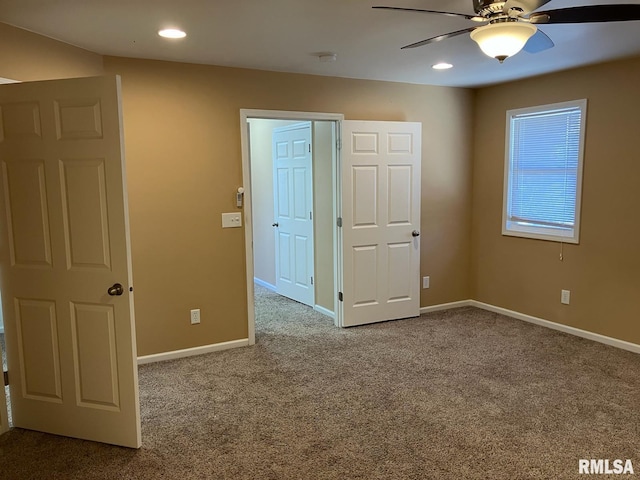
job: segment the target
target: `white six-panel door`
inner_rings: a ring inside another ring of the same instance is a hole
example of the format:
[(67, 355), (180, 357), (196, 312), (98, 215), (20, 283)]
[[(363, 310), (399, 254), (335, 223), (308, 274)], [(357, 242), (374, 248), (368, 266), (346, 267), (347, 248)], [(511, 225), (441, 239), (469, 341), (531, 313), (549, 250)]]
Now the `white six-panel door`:
[(342, 129), (341, 172), (342, 180), (342, 258), (343, 266), (342, 289), (342, 326), (351, 326), (419, 315), (420, 236), (421, 124), (404, 122), (343, 121)]
[(274, 225), (276, 240), (276, 292), (307, 305), (313, 306), (315, 297), (313, 282), (314, 266), (313, 225), (312, 214), (313, 208), (311, 134), (311, 124), (307, 122), (302, 124), (274, 129), (273, 138), (274, 200)]
[(17, 427), (138, 448), (141, 442), (131, 268), (120, 105), (120, 81), (118, 77), (96, 77), (92, 78), (34, 82), (0, 86), (0, 213), (0, 275), (8, 359), (13, 424)]

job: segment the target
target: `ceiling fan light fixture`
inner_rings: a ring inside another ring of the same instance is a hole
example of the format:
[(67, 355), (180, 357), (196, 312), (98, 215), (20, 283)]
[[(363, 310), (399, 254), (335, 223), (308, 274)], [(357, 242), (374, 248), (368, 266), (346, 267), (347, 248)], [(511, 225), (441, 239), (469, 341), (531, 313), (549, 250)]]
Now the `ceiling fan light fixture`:
[(507, 22), (502, 22), (494, 23), (477, 28), (470, 33), (471, 38), (476, 42), (485, 54), (498, 60), (502, 63), (505, 59), (518, 53), (525, 45), (531, 36), (535, 34), (537, 29), (533, 24), (514, 21)]

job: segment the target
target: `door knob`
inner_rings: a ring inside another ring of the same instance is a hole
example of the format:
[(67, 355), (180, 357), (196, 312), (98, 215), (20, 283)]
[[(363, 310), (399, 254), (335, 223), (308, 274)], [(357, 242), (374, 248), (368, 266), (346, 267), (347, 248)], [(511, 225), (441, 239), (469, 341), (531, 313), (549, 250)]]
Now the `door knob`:
[(119, 283), (115, 283), (113, 286), (108, 289), (108, 294), (112, 296), (118, 296), (122, 295), (124, 291), (123, 286)]
[(413, 238), (414, 237), (416, 237), (420, 236), (420, 232), (416, 230), (415, 229), (412, 233)]
[(272, 226), (275, 227), (279, 227), (279, 223), (275, 222), (277, 223), (273, 223)]

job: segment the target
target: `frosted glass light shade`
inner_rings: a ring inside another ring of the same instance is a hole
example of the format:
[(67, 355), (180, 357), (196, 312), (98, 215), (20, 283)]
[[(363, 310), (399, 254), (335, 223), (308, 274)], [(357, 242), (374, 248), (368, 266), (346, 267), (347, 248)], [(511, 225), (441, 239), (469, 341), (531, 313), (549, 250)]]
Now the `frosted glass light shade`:
[(473, 40), (478, 44), (483, 52), (489, 56), (497, 59), (502, 63), (505, 59), (518, 53), (525, 45), (529, 38), (535, 34), (537, 29), (534, 25), (522, 22), (501, 22), (486, 25), (473, 30), (470, 35)]

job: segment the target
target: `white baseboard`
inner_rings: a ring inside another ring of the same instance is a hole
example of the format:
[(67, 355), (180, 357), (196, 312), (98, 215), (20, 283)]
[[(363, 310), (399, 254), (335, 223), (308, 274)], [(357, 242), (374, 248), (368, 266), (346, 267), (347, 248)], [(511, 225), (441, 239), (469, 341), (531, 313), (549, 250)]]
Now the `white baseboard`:
[(335, 313), (323, 307), (318, 305), (314, 305), (314, 310), (335, 320)]
[(636, 353), (640, 353), (640, 345), (573, 327), (561, 324), (511, 310), (474, 300), (465, 300), (448, 303), (424, 307), (420, 307), (420, 314), (434, 312), (467, 306), (471, 306), (503, 315), (516, 319), (573, 335)]
[(472, 306), (520, 320), (542, 326), (587, 339), (636, 353), (640, 353), (640, 345), (591, 332), (573, 327), (557, 323), (536, 317), (473, 300), (469, 303)]
[(464, 301), (459, 301), (448, 303), (430, 306), (420, 308), (420, 314), (433, 312), (446, 310), (456, 308), (464, 307), (472, 305), (472, 300), (462, 300)]
[(191, 348), (167, 352), (138, 357), (138, 365), (158, 362), (182, 358), (214, 352), (235, 348), (247, 346), (249, 345), (248, 339), (240, 339), (242, 340), (237, 340)]
[(277, 287), (269, 283), (258, 278), (254, 277), (254, 283), (270, 290), (275, 292)]

